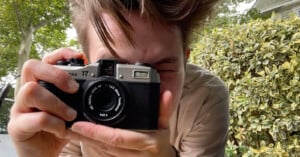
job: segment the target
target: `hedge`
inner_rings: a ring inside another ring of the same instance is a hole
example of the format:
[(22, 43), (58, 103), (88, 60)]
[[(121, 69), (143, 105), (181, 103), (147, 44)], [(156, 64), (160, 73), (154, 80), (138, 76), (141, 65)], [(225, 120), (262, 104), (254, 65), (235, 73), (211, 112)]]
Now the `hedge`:
[(227, 156), (296, 156), (300, 156), (300, 80), (300, 19), (294, 17), (286, 20), (274, 19), (252, 21), (246, 24), (236, 24), (230, 25), (224, 28), (215, 28), (211, 30), (203, 32), (201, 37), (193, 44), (190, 62), (198, 64), (210, 70), (222, 78), (227, 84), (230, 91), (230, 113), (231, 115), (230, 126), (226, 151)]

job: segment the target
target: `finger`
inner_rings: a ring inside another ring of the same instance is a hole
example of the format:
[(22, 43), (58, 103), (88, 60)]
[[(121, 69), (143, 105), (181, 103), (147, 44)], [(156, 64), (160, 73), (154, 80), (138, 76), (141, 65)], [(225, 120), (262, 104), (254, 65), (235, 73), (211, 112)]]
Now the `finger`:
[(158, 148), (156, 139), (153, 138), (149, 135), (138, 132), (131, 131), (129, 130), (125, 130), (114, 128), (109, 127), (101, 125), (97, 125), (92, 123), (86, 122), (77, 122), (72, 125), (71, 130), (74, 132), (91, 139), (94, 139), (112, 146), (129, 149), (136, 150), (146, 150), (156, 152)]
[(81, 53), (77, 52), (72, 49), (68, 48), (61, 48), (56, 50), (51, 53), (46, 54), (43, 58), (42, 61), (47, 63), (50, 64), (54, 64), (58, 61), (61, 60), (65, 60), (73, 58), (80, 58), (86, 60), (85, 58), (86, 58), (83, 53)]
[(30, 60), (26, 62), (25, 63), (22, 70), (21, 79), (21, 83), (22, 85), (26, 83), (27, 82), (34, 81), (36, 82), (40, 80), (53, 84), (60, 89), (65, 92), (71, 93), (75, 93), (78, 89), (79, 85), (67, 72), (56, 67), (52, 65), (47, 64), (37, 60)]
[(21, 113), (28, 112), (32, 112), (32, 109), (44, 111), (54, 115), (64, 120), (69, 121), (75, 119), (77, 114), (76, 111), (67, 105), (54, 95), (46, 89), (42, 87), (35, 82), (28, 82), (23, 86), (21, 87), (18, 95), (17, 96), (14, 108), (18, 108), (16, 112)]
[(116, 147), (112, 148), (114, 149), (108, 149), (108, 151), (104, 151), (105, 153), (110, 155), (114, 157), (122, 155), (122, 157), (154, 157), (152, 156), (156, 153), (151, 153), (150, 151), (146, 150), (136, 150), (124, 149)]
[(158, 124), (160, 129), (165, 129), (169, 128), (169, 121), (172, 109), (172, 94), (169, 90), (165, 91), (161, 94), (160, 99), (159, 122)]
[(151, 153), (148, 151), (139, 150), (135, 150), (117, 147), (106, 144), (102, 142), (97, 141), (86, 137), (73, 132), (71, 132), (70, 134), (69, 132), (69, 137), (74, 140), (74, 139), (78, 140), (83, 144), (91, 149), (92, 149), (97, 152), (97, 155), (102, 156), (120, 156), (121, 153), (122, 157), (141, 157), (141, 156), (145, 157), (150, 156)]
[(37, 133), (38, 132), (43, 131), (56, 135), (57, 137), (64, 138), (67, 134), (65, 123), (64, 121), (56, 117), (45, 112), (31, 112), (33, 113), (28, 113), (20, 115), (17, 117), (11, 120), (8, 126), (10, 134), (15, 137), (13, 138), (20, 141), (24, 141), (28, 138), (32, 137), (32, 135)]

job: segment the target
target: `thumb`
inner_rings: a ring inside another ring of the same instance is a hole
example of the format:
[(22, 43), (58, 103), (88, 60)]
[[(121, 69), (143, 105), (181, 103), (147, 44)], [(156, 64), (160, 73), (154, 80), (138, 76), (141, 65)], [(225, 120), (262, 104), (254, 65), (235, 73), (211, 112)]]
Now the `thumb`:
[(167, 129), (169, 126), (169, 119), (171, 114), (172, 100), (172, 94), (169, 90), (165, 90), (167, 91), (162, 92), (160, 96), (160, 103), (159, 120), (159, 128), (163, 129)]

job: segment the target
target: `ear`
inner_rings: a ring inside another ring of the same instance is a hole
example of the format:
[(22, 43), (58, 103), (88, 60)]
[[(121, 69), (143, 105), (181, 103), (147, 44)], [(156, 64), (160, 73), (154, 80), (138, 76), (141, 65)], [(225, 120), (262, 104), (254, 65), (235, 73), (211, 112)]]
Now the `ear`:
[(190, 52), (191, 52), (190, 48), (188, 48), (185, 50), (184, 57), (185, 62), (186, 64), (190, 56)]

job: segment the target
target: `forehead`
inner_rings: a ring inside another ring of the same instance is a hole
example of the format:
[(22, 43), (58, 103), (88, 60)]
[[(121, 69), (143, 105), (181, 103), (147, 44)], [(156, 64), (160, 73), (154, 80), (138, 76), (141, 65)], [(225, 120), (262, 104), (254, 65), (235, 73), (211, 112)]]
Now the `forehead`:
[[(120, 59), (125, 60), (129, 62), (148, 62), (157, 60), (159, 56), (160, 57), (170, 56), (174, 56), (183, 51), (182, 44), (182, 38), (180, 30), (178, 26), (159, 22), (142, 17), (137, 13), (125, 13), (124, 15), (132, 27), (134, 29), (130, 32), (133, 41), (133, 45), (129, 43), (121, 28), (117, 23), (114, 18), (108, 14), (103, 13), (103, 19), (114, 41), (113, 47)], [(97, 53), (97, 59), (102, 56), (107, 56), (112, 55), (102, 46), (105, 45), (98, 40), (96, 40), (100, 43), (91, 42), (87, 42), (92, 49), (89, 50), (91, 58), (94, 56), (90, 53)], [(91, 38), (98, 38), (95, 32), (91, 26), (88, 35), (89, 41), (95, 40)], [(97, 47), (95, 50), (95, 45)]]

